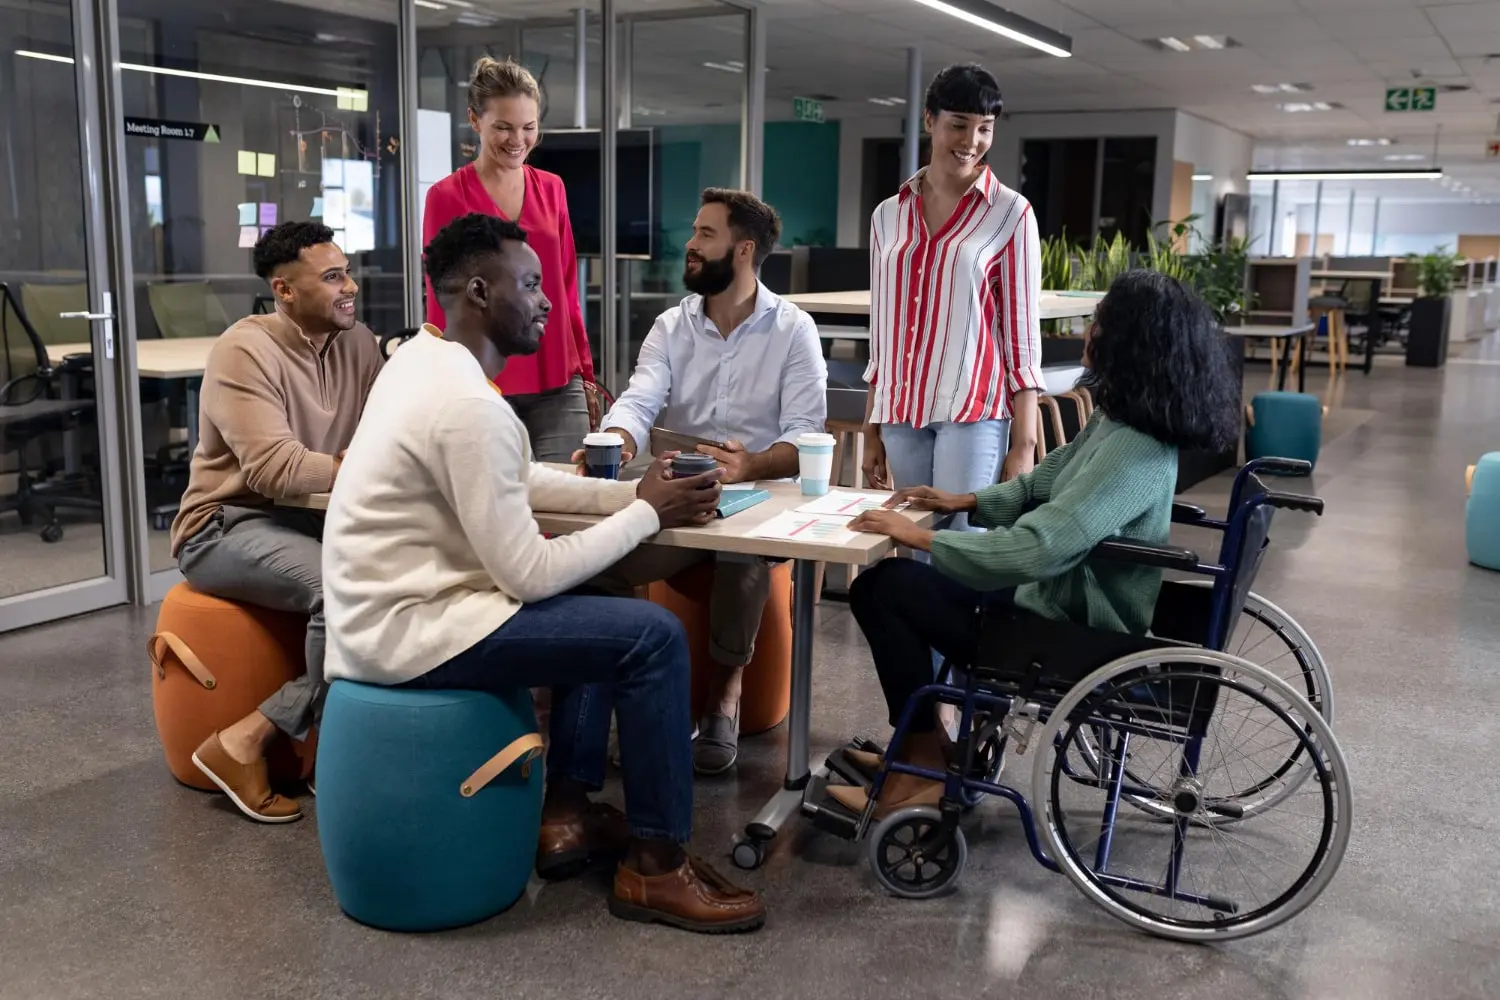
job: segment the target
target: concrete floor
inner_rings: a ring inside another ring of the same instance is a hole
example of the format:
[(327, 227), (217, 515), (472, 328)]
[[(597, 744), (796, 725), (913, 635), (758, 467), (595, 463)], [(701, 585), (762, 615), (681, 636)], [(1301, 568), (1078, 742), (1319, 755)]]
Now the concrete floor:
[[(166, 773), (153, 731), (143, 644), (155, 612), (121, 609), (0, 638), (0, 997), (465, 997), (586, 998), (817, 997), (1198, 998), (1330, 1000), (1450, 1000), (1500, 996), (1500, 884), (1493, 876), (1494, 837), (1500, 836), (1500, 786), (1488, 777), (1500, 747), (1493, 706), (1500, 703), (1500, 575), (1466, 565), (1462, 543), (1463, 467), (1498, 442), (1500, 363), (1479, 360), (1432, 372), (1385, 366), (1345, 380), (1341, 406), (1377, 412), (1326, 447), (1314, 485), (1329, 505), (1323, 520), (1282, 513), (1257, 589), (1298, 617), (1330, 661), (1338, 696), (1337, 732), (1350, 764), (1356, 798), (1353, 839), (1337, 879), (1314, 906), (1282, 929), (1234, 944), (1200, 948), (1145, 938), (1117, 924), (1028, 857), (1011, 807), (986, 802), (970, 820), (970, 864), (958, 893), (932, 902), (897, 901), (877, 889), (859, 850), (801, 827), (747, 881), (766, 893), (770, 925), (756, 936), (705, 939), (616, 921), (606, 913), (604, 879), (545, 887), (492, 922), (434, 936), (397, 936), (363, 928), (339, 914), (321, 865), (314, 821), (274, 829), (245, 823), (215, 799), (177, 786)], [(827, 602), (820, 609), (813, 740), (823, 750), (860, 731), (879, 731), (882, 712), (868, 654), (845, 608)], [(698, 784), (699, 849), (721, 858), (729, 835), (777, 785), (784, 737), (780, 730), (747, 743), (737, 778)], [(1193, 495), (1214, 502), (1224, 483), (1211, 481)]]

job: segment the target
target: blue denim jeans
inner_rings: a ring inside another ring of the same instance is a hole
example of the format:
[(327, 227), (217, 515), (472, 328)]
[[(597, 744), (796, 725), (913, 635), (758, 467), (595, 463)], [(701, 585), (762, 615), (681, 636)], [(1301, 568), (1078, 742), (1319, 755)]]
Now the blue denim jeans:
[(647, 601), (572, 593), (525, 605), (488, 637), (407, 685), (431, 689), (491, 690), (552, 686), (553, 698), (547, 766), (549, 776), (571, 780), (597, 792), (603, 785), (611, 712), (617, 715), (627, 819), (634, 837), (686, 843), (691, 836), (693, 779), (691, 762), (690, 663), (685, 633), (676, 616)]
[[(993, 420), (967, 423), (935, 423), (919, 429), (905, 424), (886, 424), (881, 426), (881, 438), (885, 448), (889, 472), (897, 489), (926, 485), (942, 490), (961, 494), (974, 492), (997, 481), (1009, 440), (1010, 420)], [(966, 515), (958, 514), (945, 527), (955, 530), (970, 530)]]

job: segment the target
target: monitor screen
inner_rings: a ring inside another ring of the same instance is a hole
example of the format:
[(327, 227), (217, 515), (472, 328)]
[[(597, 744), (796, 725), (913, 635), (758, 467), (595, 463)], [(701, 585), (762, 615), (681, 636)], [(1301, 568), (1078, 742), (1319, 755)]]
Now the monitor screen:
[[(591, 130), (547, 130), (527, 160), (534, 167), (559, 175), (566, 185), (569, 211), (578, 256), (601, 257), (601, 131)], [(616, 253), (621, 256), (649, 259), (653, 256), (659, 198), (655, 159), (656, 134), (654, 129), (624, 129), (617, 131), (616, 181)]]

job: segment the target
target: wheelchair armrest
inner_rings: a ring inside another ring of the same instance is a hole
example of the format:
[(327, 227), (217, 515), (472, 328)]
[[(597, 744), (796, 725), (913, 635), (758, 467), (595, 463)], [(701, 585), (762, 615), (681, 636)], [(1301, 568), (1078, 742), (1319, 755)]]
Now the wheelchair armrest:
[(1270, 492), (1265, 495), (1265, 503), (1276, 508), (1308, 512), (1321, 516), (1324, 511), (1324, 502), (1321, 498), (1276, 492)]
[(1191, 550), (1172, 546), (1155, 546), (1124, 539), (1111, 539), (1097, 545), (1092, 551), (1092, 555), (1167, 569), (1194, 571), (1200, 568), (1199, 556)]
[(1251, 472), (1264, 472), (1275, 475), (1294, 476), (1303, 476), (1310, 475), (1312, 468), (1312, 463), (1302, 460), (1269, 457), (1250, 460), (1246, 464), (1245, 469)]
[(1206, 519), (1207, 513), (1205, 509), (1199, 506), (1179, 501), (1173, 501), (1171, 519), (1174, 523), (1193, 524), (1199, 523)]

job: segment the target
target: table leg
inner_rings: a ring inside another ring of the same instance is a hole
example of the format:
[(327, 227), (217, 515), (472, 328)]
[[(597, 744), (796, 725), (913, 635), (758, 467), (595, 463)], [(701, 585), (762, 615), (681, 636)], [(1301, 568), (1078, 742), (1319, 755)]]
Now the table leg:
[(1379, 304), (1382, 292), (1382, 281), (1376, 280), (1373, 285), (1370, 312), (1365, 343), (1364, 373), (1368, 375), (1372, 370), (1375, 353), (1375, 344), (1380, 332), (1381, 320), (1379, 308)]
[(1313, 340), (1305, 334), (1296, 338), (1299, 358), (1298, 371), (1298, 393), (1305, 393), (1305, 374), (1311, 357)]
[[(69, 420), (67, 428), (63, 433), (63, 470), (65, 477), (70, 479), (80, 473), (82, 468), (82, 439), (77, 417)], [(64, 371), (59, 380), (60, 397), (64, 400), (73, 400), (79, 397), (78, 376), (70, 371)]]
[(795, 560), (794, 571), (792, 659), (786, 772), (782, 789), (775, 793), (746, 826), (743, 835), (736, 836), (731, 847), (736, 864), (744, 869), (758, 867), (762, 860), (766, 844), (773, 839), (789, 818), (800, 811), (804, 790), (810, 779), (810, 720), (815, 614), (817, 563), (806, 560)]
[(1288, 336), (1282, 338), (1282, 363), (1278, 374), (1277, 391), (1285, 391), (1292, 357), (1292, 342), (1295, 338)]
[(201, 385), (201, 378), (188, 379), (186, 385), (186, 408), (187, 442), (189, 462), (196, 451), (199, 438), (200, 415), (199, 410), (199, 400)]

